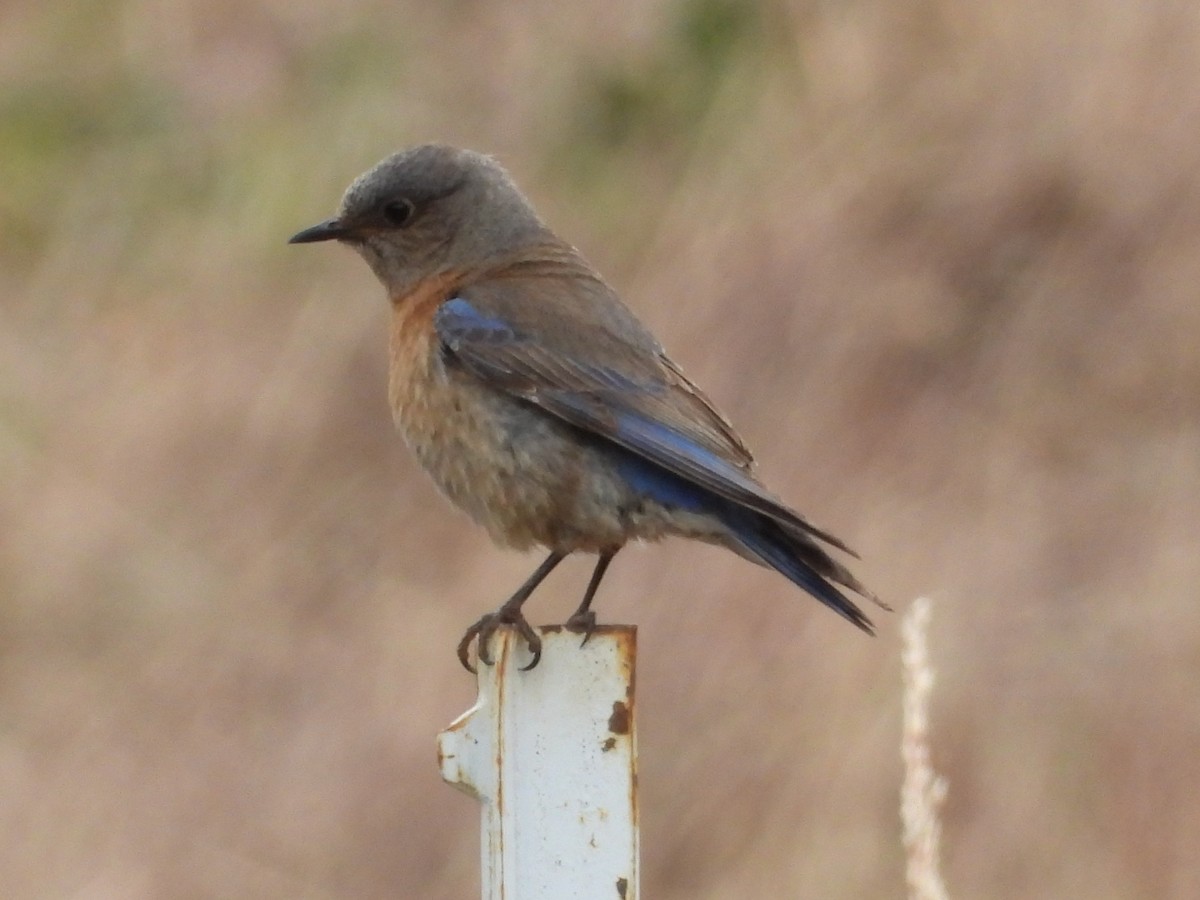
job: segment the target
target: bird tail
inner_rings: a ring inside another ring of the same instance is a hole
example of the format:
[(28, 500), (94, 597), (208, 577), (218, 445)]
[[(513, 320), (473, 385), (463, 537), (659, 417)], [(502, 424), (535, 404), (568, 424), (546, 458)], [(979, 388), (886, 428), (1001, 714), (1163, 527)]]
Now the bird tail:
[(855, 603), (848, 598), (838, 585), (845, 587), (869, 599), (886, 609), (885, 605), (869, 591), (842, 565), (835, 560), (807, 534), (796, 528), (791, 528), (763, 514), (740, 509), (724, 518), (736, 550), (753, 560), (777, 571), (867, 633), (874, 634), (873, 624)]

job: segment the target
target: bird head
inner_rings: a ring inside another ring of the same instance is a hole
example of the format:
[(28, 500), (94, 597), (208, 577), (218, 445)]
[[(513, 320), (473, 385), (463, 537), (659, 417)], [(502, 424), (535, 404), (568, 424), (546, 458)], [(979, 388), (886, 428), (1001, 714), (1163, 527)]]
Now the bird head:
[(535, 240), (546, 230), (533, 209), (507, 173), (492, 157), (440, 144), (427, 144), (394, 153), (360, 176), (347, 188), (336, 216), (295, 234), (289, 244), (335, 240), (348, 245), (361, 254), (393, 297), (403, 296), (424, 278), (472, 269), (504, 256)]

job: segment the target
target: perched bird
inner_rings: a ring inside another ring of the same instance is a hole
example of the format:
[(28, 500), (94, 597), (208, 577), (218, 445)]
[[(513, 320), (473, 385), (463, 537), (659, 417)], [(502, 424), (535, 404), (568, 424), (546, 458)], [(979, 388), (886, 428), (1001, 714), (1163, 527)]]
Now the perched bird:
[(550, 551), (545, 560), (505, 603), (470, 627), (458, 647), (459, 659), (470, 670), (469, 645), (478, 638), (478, 657), (489, 665), (488, 639), (501, 625), (513, 625), (530, 645), (533, 668), (540, 656), (540, 639), (522, 614), (522, 605), (553, 568), (573, 551), (599, 555), (580, 605), (566, 624), (589, 634), (595, 624), (591, 601), (614, 555), (631, 539), (654, 541), (673, 534), (719, 545), (782, 574), (869, 634), (872, 624), (838, 585), (878, 602), (821, 544), (853, 554), (839, 539), (817, 528), (770, 493), (754, 476), (752, 455), (734, 429), (576, 249), (549, 230), (503, 168), (489, 156), (432, 143), (395, 153), (356, 179), (347, 190), (336, 216), (293, 235), (290, 244), (336, 240), (357, 250), (386, 288), (392, 307), (389, 397), (400, 432), (440, 489), (503, 545), (523, 549), (539, 544)]

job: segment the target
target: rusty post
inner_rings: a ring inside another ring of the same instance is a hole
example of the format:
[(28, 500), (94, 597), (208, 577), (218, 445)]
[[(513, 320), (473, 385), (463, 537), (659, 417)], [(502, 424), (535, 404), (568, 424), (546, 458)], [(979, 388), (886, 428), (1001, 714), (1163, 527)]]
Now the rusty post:
[(580, 635), (557, 627), (542, 627), (543, 653), (540, 664), (527, 673), (519, 668), (529, 660), (524, 645), (512, 631), (502, 628), (493, 639), (494, 666), (479, 665), (477, 703), (438, 736), (442, 778), (482, 802), (482, 895), (485, 900), (635, 900), (638, 895), (638, 841), (634, 680), (637, 630), (632, 626), (600, 626), (582, 648)]

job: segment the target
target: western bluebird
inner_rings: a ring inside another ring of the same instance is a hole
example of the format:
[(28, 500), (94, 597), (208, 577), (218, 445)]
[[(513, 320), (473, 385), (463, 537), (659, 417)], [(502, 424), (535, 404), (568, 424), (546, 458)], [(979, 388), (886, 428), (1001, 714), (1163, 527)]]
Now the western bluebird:
[(359, 252), (386, 288), (392, 305), (389, 396), (396, 422), (411, 449), (442, 491), (505, 547), (548, 547), (549, 556), (504, 604), (469, 628), (458, 647), (459, 658), (469, 670), (469, 645), (477, 637), (479, 658), (489, 665), (488, 638), (501, 625), (513, 625), (530, 645), (533, 667), (540, 657), (540, 641), (520, 607), (552, 569), (573, 551), (596, 553), (599, 559), (569, 626), (590, 633), (596, 620), (590, 606), (609, 563), (626, 542), (677, 535), (723, 546), (756, 563), (772, 568), (870, 634), (871, 622), (837, 585), (878, 602), (818, 541), (854, 555), (839, 539), (815, 527), (769, 492), (754, 476), (752, 455), (726, 418), (689, 379), (577, 250), (550, 231), (499, 163), (487, 156), (443, 145), (422, 145), (392, 155), (352, 182), (335, 217), (293, 235), (291, 244), (338, 240)]

